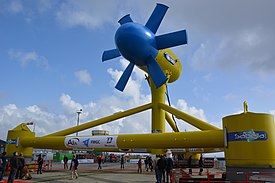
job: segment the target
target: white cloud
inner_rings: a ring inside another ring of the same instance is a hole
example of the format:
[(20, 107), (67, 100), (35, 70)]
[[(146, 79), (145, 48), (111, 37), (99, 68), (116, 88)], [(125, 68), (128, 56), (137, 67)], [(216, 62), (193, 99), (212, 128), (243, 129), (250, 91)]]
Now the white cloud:
[(21, 2), (22, 1), (16, 0), (12, 0), (14, 1), (11, 1), (8, 7), (8, 9), (11, 13), (15, 13), (15, 14), (19, 13), (23, 11), (23, 6)]
[[(135, 66), (130, 78), (129, 79), (123, 92), (116, 91), (118, 95), (120, 95), (126, 97), (132, 98), (134, 104), (144, 103), (139, 101), (144, 101), (144, 98), (148, 98), (142, 94), (141, 95), (142, 87), (143, 82), (144, 84), (145, 78), (145, 72), (139, 69)], [(111, 76), (113, 80), (110, 82), (114, 85), (112, 86), (115, 86), (124, 71), (115, 70), (111, 68), (110, 67), (107, 71)], [(130, 62), (124, 59), (121, 59), (120, 62), (122, 68), (125, 69), (129, 63)]]
[(80, 71), (76, 71), (74, 74), (79, 81), (80, 83), (90, 85), (92, 80), (90, 75), (88, 71), (86, 70), (78, 70)]
[(84, 107), (80, 104), (72, 100), (70, 96), (67, 94), (62, 94), (60, 98), (60, 101), (62, 106), (65, 110), (66, 113), (67, 111), (70, 115), (71, 111), (76, 111), (83, 108)]
[(113, 15), (117, 13), (116, 8), (118, 4), (114, 1), (108, 1), (108, 3), (107, 3), (103, 1), (96, 1), (82, 0), (81, 2), (71, 1), (67, 1), (63, 2), (56, 14), (56, 17), (58, 21), (59, 22), (63, 25), (70, 27), (81, 26), (85, 27), (89, 29), (94, 29), (99, 27), (105, 23), (108, 22), (113, 22)]
[(203, 109), (197, 109), (196, 107), (192, 107), (188, 106), (187, 102), (183, 99), (179, 99), (177, 102), (177, 107), (181, 110), (189, 114), (190, 115), (194, 116), (200, 119), (205, 121), (207, 120)]
[(42, 67), (46, 69), (50, 67), (49, 66), (47, 59), (43, 56), (38, 55), (35, 51), (25, 52), (17, 50), (10, 49), (8, 52), (10, 58), (19, 62), (23, 66), (27, 66), (28, 64), (35, 63), (37, 66)]

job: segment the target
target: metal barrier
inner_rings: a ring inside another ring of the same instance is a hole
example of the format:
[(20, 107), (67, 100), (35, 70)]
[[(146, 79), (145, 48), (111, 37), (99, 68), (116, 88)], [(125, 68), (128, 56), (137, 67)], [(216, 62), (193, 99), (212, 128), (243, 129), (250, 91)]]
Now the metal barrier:
[[(178, 169), (177, 168), (178, 171), (175, 170), (177, 169), (173, 169), (170, 174), (170, 182), (173, 183), (189, 182), (206, 183), (258, 183), (271, 182), (275, 182), (275, 172), (212, 172), (211, 173), (209, 169), (204, 169), (204, 173), (200, 175), (197, 171), (191, 174), (188, 174), (188, 169), (182, 168)], [(240, 180), (233, 180), (235, 181), (226, 180), (226, 175), (230, 175), (229, 174), (237, 176), (239, 175), (240, 176)]]

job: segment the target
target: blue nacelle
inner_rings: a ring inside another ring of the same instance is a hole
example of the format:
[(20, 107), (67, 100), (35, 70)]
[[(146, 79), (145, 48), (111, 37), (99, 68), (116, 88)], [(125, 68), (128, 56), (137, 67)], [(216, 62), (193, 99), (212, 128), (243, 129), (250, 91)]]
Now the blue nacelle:
[(142, 66), (146, 65), (146, 60), (149, 56), (153, 56), (154, 59), (159, 51), (156, 48), (156, 42), (154, 33), (151, 30), (144, 26), (140, 24), (132, 22), (129, 22), (124, 24), (120, 26), (116, 32), (115, 37), (115, 41), (117, 48), (122, 56), (131, 62), (138, 66)]

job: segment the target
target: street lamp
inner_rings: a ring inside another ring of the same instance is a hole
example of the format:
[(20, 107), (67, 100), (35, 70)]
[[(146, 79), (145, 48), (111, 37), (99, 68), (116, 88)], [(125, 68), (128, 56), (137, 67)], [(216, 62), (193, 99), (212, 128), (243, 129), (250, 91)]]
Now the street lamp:
[(32, 122), (27, 122), (24, 124), (29, 125), (33, 125), (33, 132), (35, 132), (35, 123), (31, 121)]
[[(81, 108), (78, 112), (77, 110), (77, 126), (79, 126), (79, 117), (82, 112), (82, 110)], [(76, 136), (78, 136), (78, 132), (76, 132)]]

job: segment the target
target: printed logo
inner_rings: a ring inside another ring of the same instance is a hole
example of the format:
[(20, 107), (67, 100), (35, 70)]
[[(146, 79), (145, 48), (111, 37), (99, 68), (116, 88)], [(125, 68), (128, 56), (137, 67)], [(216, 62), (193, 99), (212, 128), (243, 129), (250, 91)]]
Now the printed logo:
[(68, 148), (77, 148), (82, 149), (89, 148), (87, 149), (102, 148), (117, 148), (117, 143), (116, 145), (117, 137), (115, 136), (93, 136), (91, 137), (66, 137), (64, 141), (64, 145)]
[(264, 131), (255, 131), (252, 129), (250, 130), (239, 132), (229, 132), (227, 135), (228, 141), (245, 141), (249, 142), (258, 141), (264, 141), (268, 139), (268, 134)]
[(83, 140), (83, 143), (87, 148), (89, 144), (89, 139), (85, 139), (87, 140)]
[(107, 144), (108, 144), (112, 143), (113, 137), (107, 137)]
[(67, 143), (68, 146), (74, 146), (78, 145), (79, 139), (80, 138), (72, 138), (68, 140)]
[(8, 139), (7, 142), (7, 144), (16, 144), (17, 142), (17, 140), (15, 139)]

